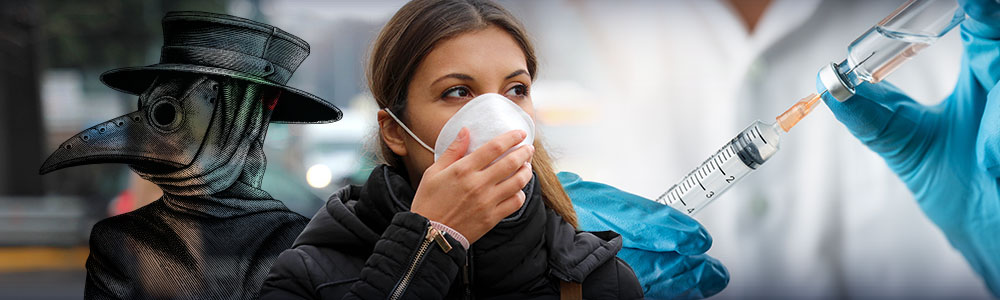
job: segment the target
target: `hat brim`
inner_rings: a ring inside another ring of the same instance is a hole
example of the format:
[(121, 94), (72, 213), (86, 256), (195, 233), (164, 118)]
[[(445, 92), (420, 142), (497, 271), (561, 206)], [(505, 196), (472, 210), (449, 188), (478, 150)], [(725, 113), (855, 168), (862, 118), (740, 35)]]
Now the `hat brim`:
[(314, 95), (285, 85), (278, 84), (240, 72), (226, 69), (194, 65), (178, 64), (158, 64), (142, 67), (130, 67), (111, 70), (104, 73), (99, 77), (105, 85), (122, 92), (137, 95), (141, 94), (152, 84), (156, 77), (166, 72), (178, 72), (227, 76), (273, 87), (284, 90), (271, 116), (271, 122), (282, 123), (330, 123), (342, 119), (342, 111), (332, 104)]

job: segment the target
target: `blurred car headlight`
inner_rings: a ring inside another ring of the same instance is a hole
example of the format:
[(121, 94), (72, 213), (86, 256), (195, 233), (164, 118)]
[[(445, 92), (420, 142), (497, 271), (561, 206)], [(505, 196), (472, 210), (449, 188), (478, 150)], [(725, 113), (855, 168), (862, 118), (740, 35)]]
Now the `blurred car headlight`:
[(327, 165), (323, 164), (317, 164), (312, 166), (307, 170), (306, 175), (306, 179), (308, 184), (314, 188), (323, 188), (329, 185), (332, 179), (332, 174), (331, 170)]

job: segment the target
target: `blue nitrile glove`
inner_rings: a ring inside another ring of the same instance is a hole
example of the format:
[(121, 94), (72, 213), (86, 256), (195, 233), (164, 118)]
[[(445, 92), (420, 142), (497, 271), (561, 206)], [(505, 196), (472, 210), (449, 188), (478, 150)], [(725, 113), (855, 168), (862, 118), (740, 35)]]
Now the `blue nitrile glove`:
[(557, 176), (574, 204), (581, 230), (592, 231), (612, 230), (623, 236), (624, 246), (618, 255), (632, 267), (641, 283), (647, 299), (698, 299), (708, 297), (721, 291), (729, 282), (729, 273), (719, 261), (705, 254), (712, 244), (712, 240), (705, 229), (695, 220), (675, 209), (601, 183), (583, 181), (575, 173), (561, 172)]
[[(960, 27), (965, 49), (959, 81), (953, 93), (940, 104), (928, 107), (917, 103), (889, 83), (863, 83), (858, 86), (856, 95), (842, 103), (830, 97), (823, 97), (826, 104), (849, 131), (871, 149), (882, 156), (893, 171), (905, 182), (924, 212), (944, 233), (953, 247), (959, 250), (985, 282), (994, 295), (1000, 296), (1000, 178), (1000, 88), (996, 85), (1000, 77), (1000, 5), (990, 0), (962, 1), (969, 17)], [(817, 79), (817, 89), (824, 89)]]

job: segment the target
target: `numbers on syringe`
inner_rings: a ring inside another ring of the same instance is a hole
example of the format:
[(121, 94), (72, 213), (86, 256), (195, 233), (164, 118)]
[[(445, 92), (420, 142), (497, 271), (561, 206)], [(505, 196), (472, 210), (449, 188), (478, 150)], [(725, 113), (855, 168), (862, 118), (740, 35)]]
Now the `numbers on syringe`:
[[(736, 177), (727, 173), (722, 166), (736, 156), (736, 152), (731, 146), (727, 146), (714, 156), (708, 160), (705, 164), (688, 175), (679, 183), (657, 198), (657, 202), (667, 204), (679, 202), (683, 206), (688, 206), (681, 195), (687, 194), (695, 187), (699, 187), (706, 193), (702, 194), (707, 199), (712, 199), (717, 193), (713, 190), (708, 190), (702, 183), (709, 175), (717, 170), (722, 174), (726, 184), (735, 183)], [(692, 209), (688, 209), (690, 214)]]

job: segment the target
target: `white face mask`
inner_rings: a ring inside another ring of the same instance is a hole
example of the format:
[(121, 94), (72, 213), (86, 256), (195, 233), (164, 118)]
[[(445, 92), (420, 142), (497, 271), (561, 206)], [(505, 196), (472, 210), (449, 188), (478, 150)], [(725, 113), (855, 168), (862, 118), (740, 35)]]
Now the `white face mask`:
[(517, 105), (507, 98), (501, 95), (493, 93), (487, 93), (474, 98), (467, 103), (446, 122), (439, 134), (433, 149), (426, 144), (419, 138), (400, 120), (387, 108), (383, 109), (412, 137), (426, 149), (434, 154), (435, 162), (457, 137), (459, 131), (464, 127), (469, 129), (470, 144), (465, 156), (499, 135), (514, 130), (522, 130), (526, 132), (526, 137), (523, 141), (500, 156), (497, 160), (523, 145), (532, 145), (534, 140), (534, 123), (528, 114)]

